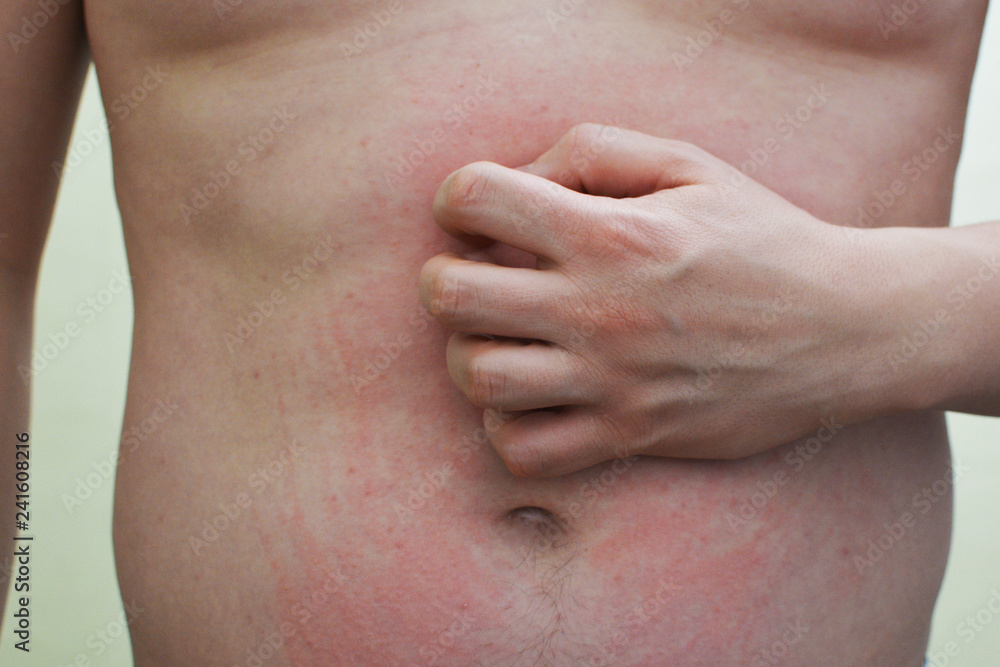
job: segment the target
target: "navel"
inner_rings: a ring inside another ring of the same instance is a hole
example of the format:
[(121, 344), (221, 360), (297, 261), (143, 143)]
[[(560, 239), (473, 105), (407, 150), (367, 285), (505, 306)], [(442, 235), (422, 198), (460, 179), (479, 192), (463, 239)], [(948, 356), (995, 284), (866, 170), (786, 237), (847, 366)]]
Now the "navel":
[(535, 506), (519, 506), (506, 513), (506, 520), (521, 537), (539, 549), (554, 548), (562, 546), (567, 538), (567, 528), (554, 513), (547, 509)]

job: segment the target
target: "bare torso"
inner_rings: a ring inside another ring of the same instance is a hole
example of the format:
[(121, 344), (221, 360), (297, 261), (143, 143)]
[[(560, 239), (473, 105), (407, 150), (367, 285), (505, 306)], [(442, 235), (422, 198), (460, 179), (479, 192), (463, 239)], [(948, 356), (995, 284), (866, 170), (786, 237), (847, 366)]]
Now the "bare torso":
[[(486, 442), (480, 415), (452, 386), (443, 363), (446, 332), (421, 311), (414, 283), (423, 260), (459, 245), (437, 229), (429, 212), (433, 193), (448, 172), (476, 159), (513, 166), (531, 161), (575, 122), (601, 122), (697, 143), (827, 222), (858, 225), (861, 206), (878, 226), (945, 224), (960, 142), (936, 138), (961, 132), (985, 1), (924, 3), (892, 33), (892, 2), (723, 1), (701, 2), (332, 2), (95, 0), (86, 4), (89, 37), (112, 127), (116, 181), (135, 293), (135, 335), (125, 428), (148, 427), (123, 443), (115, 506), (115, 543), (122, 593), (146, 609), (131, 625), (138, 665), (689, 664), (918, 665), (946, 559), (950, 529), (950, 492), (917, 502), (923, 490), (948, 476), (948, 443), (940, 414), (913, 414), (837, 430), (832, 442), (801, 441), (751, 459), (726, 463), (631, 458), (548, 481), (515, 478)], [(872, 204), (898, 180), (906, 187), (882, 210)], [(933, 148), (934, 162), (912, 162)], [(915, 521), (894, 530), (906, 511)]]

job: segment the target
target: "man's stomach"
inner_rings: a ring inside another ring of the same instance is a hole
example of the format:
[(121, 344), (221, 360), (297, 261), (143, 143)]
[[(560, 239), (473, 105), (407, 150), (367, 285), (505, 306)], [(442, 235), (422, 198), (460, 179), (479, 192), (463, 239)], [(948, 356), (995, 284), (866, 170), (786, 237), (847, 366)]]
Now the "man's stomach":
[[(155, 43), (136, 54), (144, 28), (136, 17), (104, 29), (92, 18), (91, 38), (108, 108), (152, 66), (164, 69), (113, 130), (116, 178), (135, 290), (135, 335), (125, 427), (143, 434), (124, 440), (116, 490), (115, 545), (123, 595), (146, 610), (131, 623), (137, 664), (487, 664), (830, 664), (918, 664), (947, 554), (951, 504), (948, 447), (941, 414), (912, 414), (844, 428), (832, 413), (823, 430), (770, 452), (734, 463), (626, 458), (560, 478), (535, 480), (510, 475), (488, 444), (489, 422), (452, 387), (443, 360), (447, 334), (419, 307), (415, 279), (423, 261), (442, 250), (468, 250), (436, 229), (429, 208), (438, 183), (453, 169), (482, 158), (513, 166), (531, 161), (576, 121), (604, 122), (700, 144), (819, 217), (837, 224), (940, 224), (945, 222), (958, 144), (947, 144), (914, 182), (905, 164), (947, 128), (961, 133), (963, 102), (929, 70), (800, 46), (796, 60), (738, 39), (712, 47), (682, 69), (672, 57), (698, 26), (643, 22), (594, 6), (551, 29), (544, 13), (482, 8), (428, 12), (407, 6), (377, 41), (353, 43), (354, 17), (281, 30), (266, 39), (248, 32), (208, 48), (192, 28), (174, 45)], [(871, 206), (897, 179), (906, 186), (891, 205)]]
[[(744, 664), (755, 655), (787, 664), (918, 664), (946, 558), (950, 526), (951, 484), (945, 429), (938, 415), (915, 415), (844, 428), (832, 414), (824, 430), (761, 456), (729, 463), (627, 457), (561, 478), (534, 480), (512, 476), (486, 442), (490, 424), (451, 387), (440, 356), (444, 337), (404, 308), (386, 308), (346, 318), (316, 303), (311, 325), (275, 313), (276, 331), (260, 331), (238, 351), (247, 361), (223, 365), (196, 350), (219, 334), (167, 326), (137, 340), (127, 426), (149, 420), (157, 426), (133, 449), (123, 445), (115, 507), (115, 543), (122, 594), (146, 609), (131, 625), (138, 664), (259, 664), (316, 665), (595, 665)], [(358, 390), (350, 378), (370, 365), (380, 371)], [(387, 332), (411, 332), (412, 345), (378, 341)], [(368, 340), (376, 346), (358, 355), (357, 345)]]

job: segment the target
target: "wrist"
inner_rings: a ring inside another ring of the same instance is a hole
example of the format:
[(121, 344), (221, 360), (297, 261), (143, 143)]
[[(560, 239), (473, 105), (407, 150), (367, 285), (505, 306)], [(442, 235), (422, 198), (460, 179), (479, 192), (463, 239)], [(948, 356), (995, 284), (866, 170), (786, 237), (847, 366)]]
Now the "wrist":
[(939, 345), (953, 319), (946, 311), (947, 294), (943, 256), (947, 255), (929, 229), (901, 228), (858, 229), (837, 227), (834, 233), (839, 237), (835, 281), (839, 307), (837, 312), (846, 350), (833, 386), (840, 394), (841, 414), (847, 413), (852, 421), (863, 421), (894, 413), (933, 408), (945, 399), (942, 377), (953, 363), (950, 345)]
[(922, 228), (898, 227), (865, 231), (872, 251), (879, 258), (872, 263), (876, 296), (872, 316), (880, 322), (883, 335), (879, 356), (881, 360), (879, 405), (884, 406), (881, 414), (917, 410), (947, 409), (970, 387), (977, 360), (981, 358), (974, 323), (970, 331), (971, 308), (960, 292), (962, 285), (975, 271), (981, 252), (966, 238), (949, 228)]

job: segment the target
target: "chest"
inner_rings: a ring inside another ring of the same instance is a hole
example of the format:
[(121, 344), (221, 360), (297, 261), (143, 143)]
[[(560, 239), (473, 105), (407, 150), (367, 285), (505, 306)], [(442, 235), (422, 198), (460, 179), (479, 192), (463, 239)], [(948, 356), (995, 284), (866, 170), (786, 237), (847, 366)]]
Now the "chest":
[[(229, 43), (307, 33), (350, 43), (407, 38), (417, 33), (443, 29), (518, 25), (524, 34), (556, 33), (574, 25), (620, 27), (631, 23), (647, 29), (681, 32), (702, 43), (729, 37), (765, 41), (774, 36), (793, 36), (806, 43), (817, 42), (840, 48), (891, 49), (947, 38), (952, 30), (985, 11), (986, 0), (529, 0), (455, 2), (450, 0), (249, 0), (89, 0), (86, 5), (91, 39), (106, 32), (130, 36), (152, 46), (194, 49), (215, 48)], [(609, 29), (609, 37), (621, 32)]]

